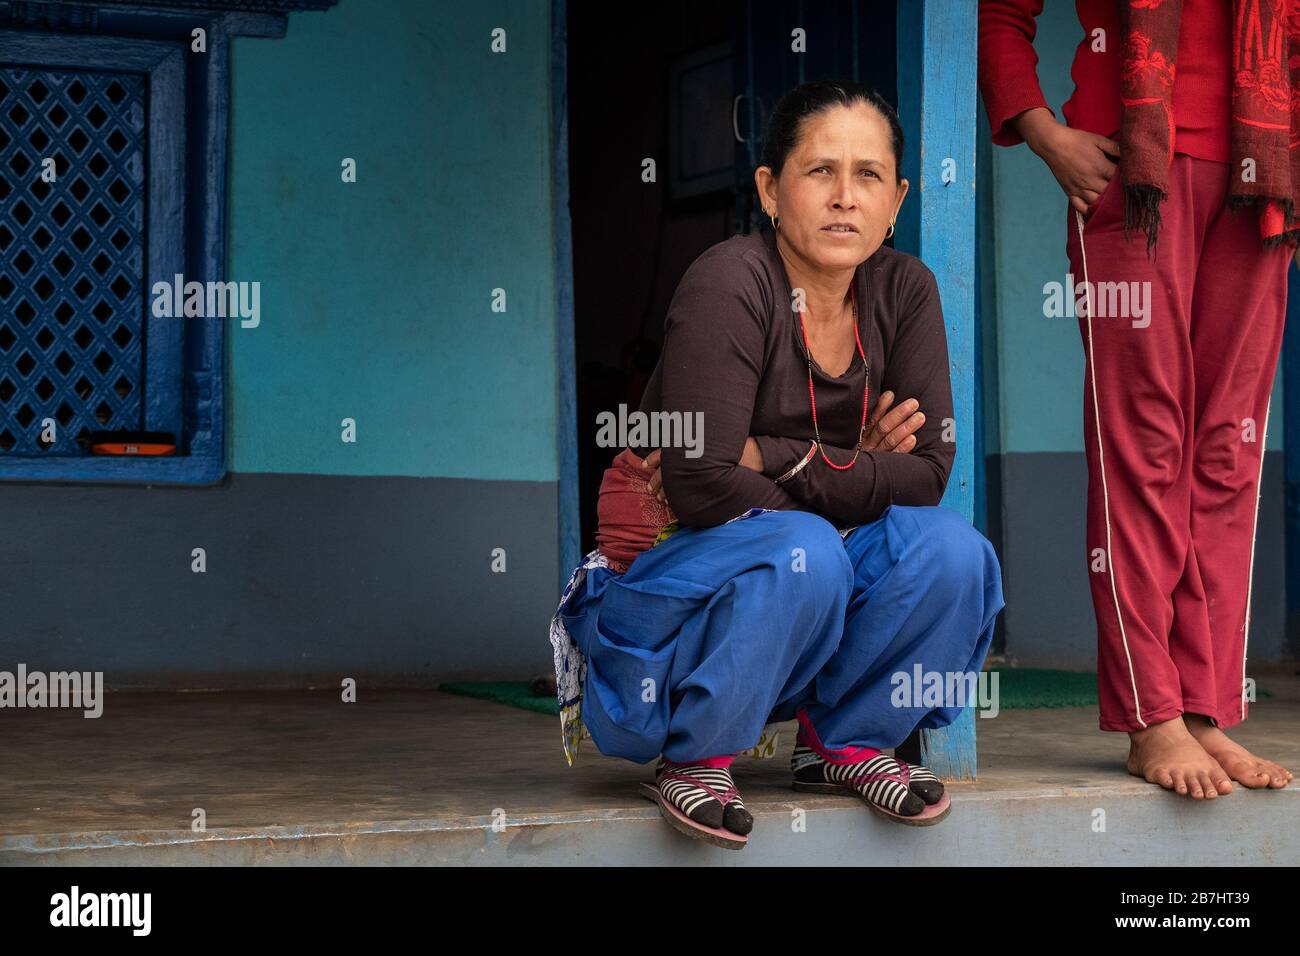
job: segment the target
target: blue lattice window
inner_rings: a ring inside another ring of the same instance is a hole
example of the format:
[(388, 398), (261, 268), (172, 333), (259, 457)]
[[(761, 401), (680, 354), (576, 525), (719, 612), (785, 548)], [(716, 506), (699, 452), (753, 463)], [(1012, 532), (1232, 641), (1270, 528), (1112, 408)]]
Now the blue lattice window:
[[(0, 455), (80, 456), (88, 453), (88, 435), (95, 430), (145, 430), (144, 271), (145, 229), (146, 85), (143, 76), (130, 74), (0, 68), (0, 166), (7, 171), (0, 188), (5, 214), (0, 224), (0, 425)], [(39, 173), (46, 160), (53, 165), (54, 185)]]
[[(189, 189), (186, 143), (192, 116), (186, 97), (185, 46), (173, 42), (27, 34), (0, 29), (0, 478), (209, 482), (222, 473), (221, 432), (212, 369), (220, 369), (221, 320), (154, 318), (149, 307), (152, 284), (181, 273), (202, 280), (213, 274), (213, 258), (195, 254), (191, 223), (201, 223), (205, 197)], [(163, 458), (92, 454), (91, 435), (144, 433), (170, 434), (176, 453)]]
[[(224, 475), (224, 321), (219, 318), (156, 318), (149, 307), (156, 282), (225, 280), (225, 178), (231, 36), (283, 37), (289, 10), (328, 10), (337, 0), (0, 0), (0, 479), (210, 483)], [(162, 458), (93, 455), (86, 443), (93, 431), (172, 434), (176, 453)], [(54, 160), (56, 182), (41, 182), (42, 160)], [(199, 29), (207, 39), (204, 51), (194, 50), (191, 40)], [(53, 442), (45, 439), (49, 420), (55, 422)]]

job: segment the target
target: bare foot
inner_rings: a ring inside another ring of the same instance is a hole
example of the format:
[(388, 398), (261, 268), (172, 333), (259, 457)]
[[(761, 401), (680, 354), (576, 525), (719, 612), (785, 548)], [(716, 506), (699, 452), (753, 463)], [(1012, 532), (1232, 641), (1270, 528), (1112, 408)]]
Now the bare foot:
[(1183, 795), (1211, 799), (1231, 792), (1232, 784), (1225, 770), (1194, 738), (1180, 716), (1129, 734), (1131, 743), (1127, 766), (1130, 773)]
[(1256, 756), (1230, 738), (1202, 714), (1184, 714), (1184, 721), (1190, 733), (1210, 756), (1214, 758), (1231, 778), (1250, 788), (1285, 788), (1293, 777), (1291, 772), (1277, 764)]

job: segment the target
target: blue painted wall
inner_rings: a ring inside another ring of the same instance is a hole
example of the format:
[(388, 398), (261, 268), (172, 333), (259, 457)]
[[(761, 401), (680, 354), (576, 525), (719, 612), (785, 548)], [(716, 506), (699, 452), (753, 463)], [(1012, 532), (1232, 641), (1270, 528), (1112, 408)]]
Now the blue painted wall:
[[(490, 2), (467, 5), (425, 0), (344, 0), (330, 12), (294, 14), (283, 40), (234, 40), (230, 188), (229, 279), (262, 282), (260, 328), (229, 327), (230, 471), (557, 481), (555, 312), (550, 149), (550, 7), (546, 3)], [(342, 183), (340, 163), (346, 156), (357, 159), (357, 183)], [(340, 421), (356, 418), (358, 443), (340, 442)], [(505, 28), (507, 53), (490, 52), (491, 30)], [(491, 311), (494, 288), (506, 289), (507, 312)]]
[[(343, 0), (329, 12), (292, 14), (286, 38), (233, 40), (228, 202), (228, 279), (261, 283), (259, 327), (227, 322), (227, 476), (210, 488), (15, 482), (0, 498), (0, 522), (7, 530), (0, 562), (35, 572), (0, 580), (0, 603), (8, 609), (0, 637), (0, 658), (44, 670), (103, 670), (107, 687), (335, 686), (343, 675), (374, 685), (421, 686), (447, 679), (514, 679), (548, 671), (552, 654), (543, 632), (558, 599), (557, 306), (552, 163), (552, 8), (548, 3)], [(357, 183), (341, 181), (343, 158), (357, 160)], [(358, 442), (340, 440), (344, 418), (356, 419)], [(491, 53), (491, 32), (506, 29), (506, 53)], [(207, 556), (203, 575), (191, 569), (195, 547)], [(506, 292), (506, 312), (491, 311), (496, 288)]]

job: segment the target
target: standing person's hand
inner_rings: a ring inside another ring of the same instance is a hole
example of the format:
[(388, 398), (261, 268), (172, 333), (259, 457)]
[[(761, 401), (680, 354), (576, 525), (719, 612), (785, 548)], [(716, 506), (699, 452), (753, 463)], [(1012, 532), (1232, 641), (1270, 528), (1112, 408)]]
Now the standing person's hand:
[(895, 396), (892, 391), (885, 391), (880, 396), (876, 407), (872, 414), (862, 446), (864, 450), (892, 451), (906, 453), (915, 448), (917, 441), (914, 433), (925, 423), (925, 414), (919, 411), (919, 404), (916, 399), (908, 399), (891, 408)]
[(1117, 172), (1117, 162), (1120, 156), (1120, 146), (1115, 140), (1082, 130), (1073, 129), (1057, 121), (1049, 110), (1039, 107), (1021, 113), (1015, 120), (1018, 130), (1032, 151), (1044, 160), (1067, 196), (1071, 207), (1085, 215), (1096, 202), (1109, 181)]

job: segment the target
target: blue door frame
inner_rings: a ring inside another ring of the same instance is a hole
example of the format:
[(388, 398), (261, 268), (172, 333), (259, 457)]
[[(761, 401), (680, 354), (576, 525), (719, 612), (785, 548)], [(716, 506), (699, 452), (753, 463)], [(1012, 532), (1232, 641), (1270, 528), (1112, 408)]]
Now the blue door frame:
[[(936, 276), (946, 324), (954, 407), (957, 454), (942, 504), (960, 512), (968, 521), (974, 521), (978, 419), (976, 393), (979, 356), (976, 347), (975, 268), (976, 236), (977, 5), (939, 0), (902, 0), (897, 9), (897, 60), (898, 110), (907, 145), (903, 171), (918, 199), (905, 201), (896, 226), (895, 247), (921, 258)], [(921, 761), (942, 776), (952, 779), (974, 779), (977, 770), (974, 708), (967, 707), (949, 727), (921, 732)]]
[(562, 593), (572, 571), (581, 558), (579, 485), (578, 476), (578, 428), (576, 409), (576, 378), (573, 300), (573, 273), (569, 192), (567, 80), (567, 0), (551, 0), (551, 138), (553, 169), (552, 196), (553, 235), (556, 277), (557, 437), (558, 484), (559, 558), (557, 596)]
[[(975, 328), (975, 222), (977, 5), (937, 0), (905, 0), (898, 4), (896, 25), (898, 108), (907, 143), (904, 170), (914, 197), (905, 202), (896, 227), (895, 247), (921, 257), (936, 275), (947, 325), (958, 454), (943, 503), (974, 521), (975, 488), (977, 354)], [(553, 171), (552, 203), (556, 269), (557, 431), (560, 590), (580, 558), (576, 401), (571, 238), (568, 180), (566, 0), (552, 0), (551, 120)], [(972, 779), (977, 771), (974, 710), (968, 707), (958, 721), (944, 729), (921, 732), (922, 760), (938, 774), (951, 779)], [(952, 159), (955, 179), (944, 181), (945, 159)]]

